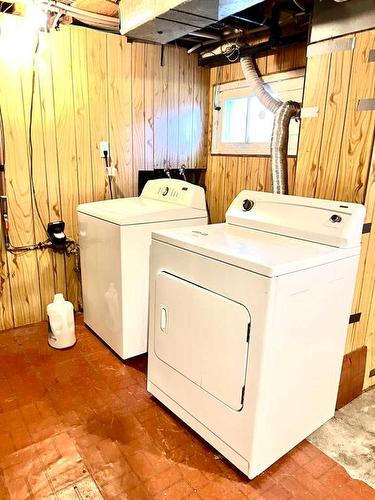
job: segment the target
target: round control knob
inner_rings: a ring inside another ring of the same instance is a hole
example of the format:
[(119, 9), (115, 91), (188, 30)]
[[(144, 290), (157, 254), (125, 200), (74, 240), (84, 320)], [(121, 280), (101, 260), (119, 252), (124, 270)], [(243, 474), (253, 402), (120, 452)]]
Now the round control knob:
[(338, 223), (341, 222), (342, 218), (342, 217), (336, 214), (334, 214), (330, 217), (330, 221), (334, 223)]
[(248, 211), (252, 209), (254, 205), (254, 202), (252, 200), (246, 199), (243, 202), (242, 206), (244, 211)]
[(167, 195), (169, 191), (169, 186), (168, 188), (167, 186), (163, 188), (161, 193), (164, 197), (165, 196)]

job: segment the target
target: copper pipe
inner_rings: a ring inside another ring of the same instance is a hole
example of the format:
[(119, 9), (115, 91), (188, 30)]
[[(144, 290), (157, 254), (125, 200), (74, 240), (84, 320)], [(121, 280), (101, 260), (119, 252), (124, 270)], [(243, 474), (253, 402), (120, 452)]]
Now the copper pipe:
[(9, 252), (14, 254), (27, 251), (46, 248), (51, 246), (51, 244), (47, 239), (46, 241), (31, 245), (19, 246), (16, 247), (12, 245), (9, 234), (9, 228), (8, 207), (6, 189), (5, 166), (5, 138), (1, 108), (0, 110), (0, 212), (2, 232), (3, 236), (5, 249)]

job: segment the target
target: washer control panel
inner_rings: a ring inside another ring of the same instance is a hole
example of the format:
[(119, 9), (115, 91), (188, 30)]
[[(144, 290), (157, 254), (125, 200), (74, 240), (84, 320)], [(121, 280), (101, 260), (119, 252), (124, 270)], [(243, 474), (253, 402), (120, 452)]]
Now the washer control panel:
[(204, 189), (202, 187), (177, 179), (157, 179), (148, 181), (142, 191), (140, 197), (172, 203), (188, 207), (192, 207), (206, 210), (206, 206)]
[[(161, 194), (165, 199), (173, 201), (174, 200), (180, 200), (184, 199), (184, 194), (185, 194), (182, 188), (171, 188), (167, 186), (163, 186), (165, 187), (160, 187), (159, 191), (158, 189), (158, 194)], [(188, 188), (185, 188), (185, 192), (188, 191)]]

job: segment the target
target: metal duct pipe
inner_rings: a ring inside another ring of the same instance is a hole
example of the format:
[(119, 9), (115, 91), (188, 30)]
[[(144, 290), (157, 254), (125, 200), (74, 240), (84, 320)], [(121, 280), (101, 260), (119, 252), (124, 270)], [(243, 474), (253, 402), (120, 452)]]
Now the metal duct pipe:
[(270, 111), (275, 114), (271, 142), (271, 158), (272, 180), (272, 192), (280, 194), (288, 194), (287, 171), (287, 154), (289, 134), (289, 126), (290, 120), (294, 117), (298, 117), (300, 112), (300, 104), (293, 101), (288, 101), (284, 103), (272, 97), (265, 89), (263, 82), (259, 76), (254, 61), (249, 57), (245, 57), (240, 60), (243, 73), (250, 87), (263, 105)]
[(269, 110), (274, 114), (280, 106), (282, 104), (280, 100), (274, 98), (265, 90), (263, 82), (259, 76), (256, 67), (252, 58), (250, 57), (245, 57), (240, 60), (242, 70), (247, 82), (262, 104)]
[(288, 194), (288, 171), (287, 158), (288, 150), (289, 128), (290, 120), (294, 117), (298, 117), (300, 112), (300, 107), (299, 103), (292, 101), (287, 101), (282, 103), (275, 113), (272, 135), (271, 142), (271, 161), (272, 183), (272, 191), (275, 193), (284, 194)]

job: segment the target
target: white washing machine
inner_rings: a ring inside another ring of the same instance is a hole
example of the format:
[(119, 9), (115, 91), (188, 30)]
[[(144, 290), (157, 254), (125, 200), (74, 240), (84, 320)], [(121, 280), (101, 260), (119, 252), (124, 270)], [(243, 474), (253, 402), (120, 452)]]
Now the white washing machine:
[(153, 233), (151, 249), (148, 390), (250, 478), (259, 474), (334, 415), (335, 405), (360, 251), (360, 239), (365, 210), (362, 205), (257, 192), (243, 191), (236, 198), (226, 213), (226, 223)]
[(85, 323), (124, 360), (147, 351), (149, 256), (151, 234), (153, 230), (198, 224), (207, 224), (207, 215), (204, 188), (180, 180), (172, 179), (160, 179), (148, 181), (139, 197), (108, 200), (78, 205), (83, 302)]

